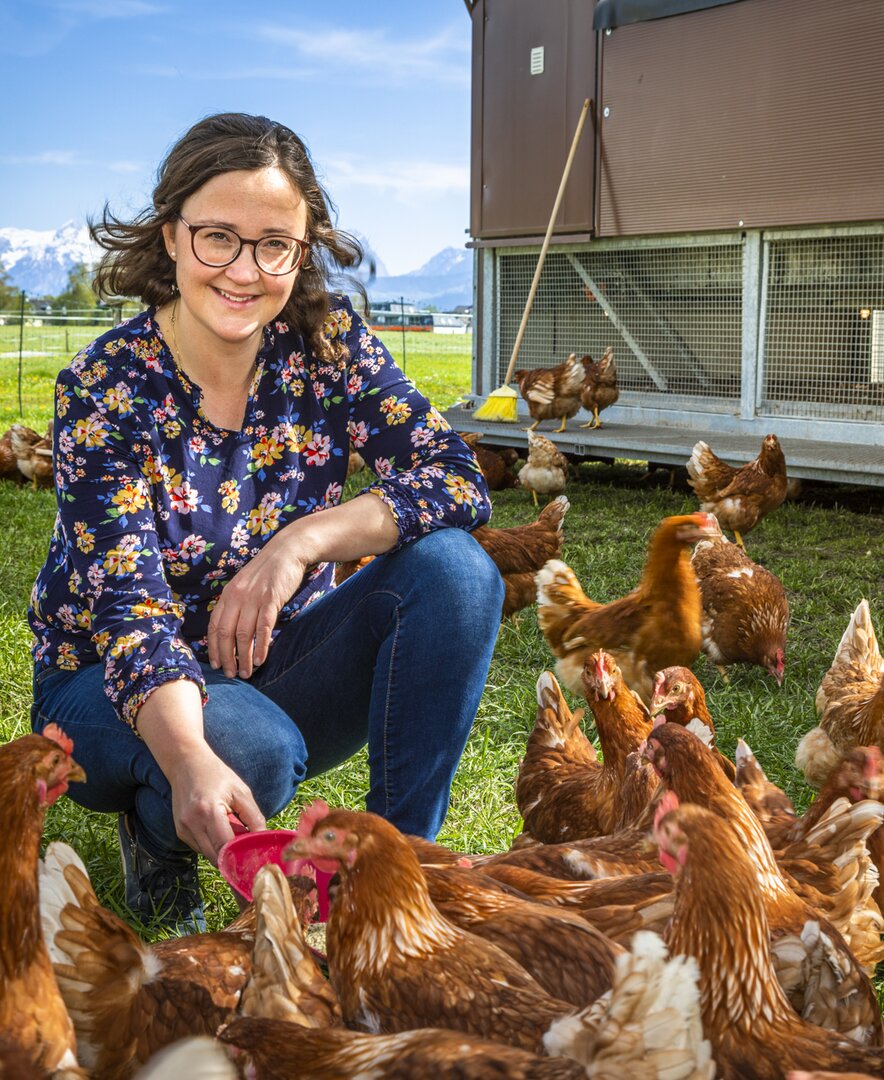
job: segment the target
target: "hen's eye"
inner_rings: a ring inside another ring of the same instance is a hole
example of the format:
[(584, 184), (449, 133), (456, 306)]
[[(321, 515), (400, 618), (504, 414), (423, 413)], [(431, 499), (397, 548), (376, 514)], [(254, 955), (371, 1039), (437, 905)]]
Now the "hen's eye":
[(324, 839), (328, 842), (332, 842), (336, 839), (336, 835), (334, 830), (327, 830), (324, 834)]

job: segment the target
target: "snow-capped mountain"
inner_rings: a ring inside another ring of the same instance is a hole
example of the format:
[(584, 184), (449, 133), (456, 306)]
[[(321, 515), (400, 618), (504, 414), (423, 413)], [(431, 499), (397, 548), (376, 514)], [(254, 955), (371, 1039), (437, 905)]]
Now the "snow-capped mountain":
[[(101, 250), (90, 240), (86, 226), (70, 220), (54, 232), (0, 227), (0, 264), (7, 272), (13, 284), (33, 296), (54, 296), (67, 287), (69, 270), (79, 264), (95, 265)], [(357, 275), (363, 281), (371, 301), (397, 300), (401, 297), (420, 306), (432, 305), (441, 310), (472, 303), (472, 254), (465, 249), (447, 248), (435, 255), (420, 268), (405, 275), (389, 275), (381, 259), (364, 238), (360, 237), (365, 249), (365, 257)]]
[(464, 249), (448, 247), (435, 255), (420, 268), (405, 275), (392, 276), (379, 274), (368, 287), (370, 300), (375, 301), (397, 300), (401, 297), (418, 305), (432, 305), (441, 310), (451, 310), (454, 306), (473, 304), (472, 288), (473, 266), (472, 253)]
[(69, 220), (56, 231), (42, 231), (13, 228), (0, 228), (0, 263), (7, 272), (13, 284), (33, 296), (56, 295), (67, 287), (69, 270), (80, 264), (95, 265), (100, 251), (90, 240), (87, 226)]

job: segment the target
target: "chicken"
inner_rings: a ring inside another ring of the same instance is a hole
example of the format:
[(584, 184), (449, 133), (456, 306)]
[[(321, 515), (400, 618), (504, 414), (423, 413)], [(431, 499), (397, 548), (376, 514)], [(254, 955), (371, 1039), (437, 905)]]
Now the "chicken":
[(629, 772), (626, 758), (640, 748), (652, 726), (646, 711), (624, 684), (621, 674), (613, 658), (602, 650), (587, 658), (583, 676), (583, 689), (596, 721), (603, 761), (587, 761), (584, 754), (571, 758), (565, 750), (568, 739), (575, 740), (574, 721), (557, 682), (550, 672), (543, 672), (537, 683), (537, 718), (519, 767), (515, 799), (524, 820), (524, 832), (546, 844), (609, 834), (633, 824), (647, 806), (657, 784), (652, 770), (644, 767)]
[(538, 493), (545, 495), (554, 496), (561, 494), (565, 487), (569, 476), (569, 465), (567, 459), (549, 439), (529, 429), (528, 434), (528, 457), (518, 474), (518, 484), (532, 492), (535, 506), (538, 505)]
[[(548, 559), (560, 553), (564, 539), (562, 528), (565, 515), (571, 506), (565, 496), (558, 496), (541, 510), (536, 520), (526, 525), (503, 528), (480, 526), (470, 533), (496, 564), (504, 580), (505, 592), (502, 616), (506, 617), (533, 603), (536, 597), (535, 575)], [(338, 564), (334, 573), (337, 586), (371, 561), (375, 556), (366, 556), (360, 559)]]
[(473, 452), (486, 481), (489, 490), (494, 491), (516, 487), (516, 478), (512, 468), (518, 457), (514, 448), (507, 448), (502, 452), (485, 447), (479, 443), (483, 436), (480, 432), (458, 433)]
[[(835, 927), (795, 893), (781, 870), (761, 826), (735, 787), (728, 782), (709, 750), (702, 742), (676, 724), (663, 723), (649, 734), (645, 752), (666, 787), (677, 796), (680, 803), (695, 803), (712, 811), (734, 829), (755, 870), (770, 927), (772, 955), (777, 977), (797, 1013), (807, 1020), (854, 1037), (865, 1044), (881, 1045), (884, 1034), (875, 989)], [(724, 908), (721, 919), (730, 926), (730, 915)]]
[[(327, 934), (330, 977), (341, 1001), (346, 1023), (382, 1034), (433, 1024), (504, 1042), (534, 1053), (540, 1052), (546, 1033), (551, 1040), (547, 1052), (576, 1058), (588, 1066), (597, 1058), (608, 1068), (588, 1069), (590, 1076), (622, 1076), (626, 1064), (645, 1062), (648, 1076), (657, 1076), (653, 1063), (659, 1059), (684, 1061), (684, 1077), (710, 1075), (689, 1067), (706, 1053), (697, 1024), (695, 975), (678, 959), (667, 964), (660, 942), (619, 958), (612, 990), (578, 1016), (570, 1005), (545, 993), (523, 968), (493, 944), (455, 927), (432, 905), (425, 876), (409, 843), (392, 825), (372, 813), (333, 810), (316, 803), (306, 811), (313, 820), (312, 832), (291, 842), (282, 857), (307, 857), (322, 869), (340, 872), (340, 883), (332, 903)], [(552, 1022), (567, 1016), (574, 1023), (552, 1032)], [(660, 992), (666, 983), (672, 988), (669, 996)]]
[(484, 876), (478, 871), (461, 867), (429, 867), (424, 870), (431, 900), (443, 916), (462, 929), (495, 944), (520, 964), (550, 996), (581, 1008), (610, 989), (616, 957), (624, 951), (578, 913), (513, 896), (490, 878), (491, 887), (483, 883)]
[(639, 694), (646, 705), (651, 702), (654, 672), (673, 665), (691, 665), (699, 654), (701, 643), (701, 595), (690, 560), (689, 545), (718, 531), (716, 520), (706, 513), (665, 518), (652, 535), (641, 581), (631, 593), (606, 605), (590, 599), (582, 589), (573, 571), (563, 562), (551, 559), (537, 575), (539, 625), (557, 661), (556, 672), (564, 684), (575, 693), (580, 693), (584, 658), (600, 648), (612, 653), (628, 686)]
[(838, 764), (845, 753), (854, 747), (875, 745), (884, 751), (884, 661), (879, 650), (867, 600), (863, 598), (855, 611), (837, 649), (833, 662), (823, 678), (816, 695), (816, 708), (819, 718), (819, 726), (808, 731), (799, 743), (794, 762), (812, 787), (819, 788)]
[(566, 421), (577, 413), (581, 405), (581, 395), (584, 382), (584, 366), (573, 352), (565, 361), (552, 367), (529, 370), (521, 369), (514, 372), (521, 395), (528, 405), (528, 410), (534, 422), (528, 430), (533, 430), (541, 420), (561, 418), (561, 426), (556, 430), (560, 433), (565, 430)]
[[(451, 1027), (481, 1038), (492, 1038), (535, 1053), (541, 1052), (541, 1038), (553, 1020), (574, 1010), (568, 1004), (549, 996), (527, 972), (498, 947), (461, 930), (442, 916), (431, 902), (425, 877), (410, 844), (395, 827), (373, 813), (329, 809), (319, 802), (305, 811), (314, 822), (312, 832), (294, 840), (283, 852), (283, 858), (307, 857), (322, 870), (339, 871), (341, 880), (331, 905), (326, 936), (330, 979), (339, 999), (346, 1025), (382, 1034), (429, 1026)], [(469, 999), (469, 1009), (458, 1003)]]
[(125, 923), (98, 903), (82, 862), (68, 845), (53, 842), (47, 850), (41, 875), (41, 906), (44, 927), (61, 990), (77, 1032), (82, 1061), (104, 1080), (123, 1080), (155, 1052), (183, 1037), (214, 1034), (219, 1024), (234, 1018), (241, 1009), (260, 1012), (313, 1027), (335, 1022), (340, 1014), (332, 994), (303, 942), (288, 888), (280, 872), (262, 868), (255, 882), (256, 931), (254, 945), (247, 935), (226, 932), (201, 934), (145, 945)]
[(505, 592), (502, 616), (506, 618), (536, 601), (535, 577), (537, 572), (547, 561), (560, 553), (563, 545), (563, 526), (565, 515), (570, 507), (568, 499), (562, 495), (554, 499), (541, 510), (536, 520), (528, 524), (506, 528), (481, 526), (470, 533), (481, 545), (495, 563), (504, 580)]
[(519, 891), (524, 897), (578, 914), (616, 944), (628, 946), (636, 932), (646, 929), (662, 933), (672, 913), (672, 882), (668, 875), (657, 873), (631, 874), (627, 876), (583, 881), (557, 879), (522, 867), (500, 863), (484, 868), (483, 878), (491, 877)]
[(699, 498), (701, 510), (715, 514), (723, 529), (734, 532), (737, 545), (744, 547), (742, 535), (752, 530), (768, 514), (784, 501), (787, 489), (786, 462), (777, 437), (770, 433), (764, 438), (760, 452), (754, 460), (741, 468), (732, 467), (718, 458), (705, 442), (699, 441), (694, 446), (688, 463), (689, 483)]
[(39, 485), (51, 486), (53, 474), (52, 441), (52, 424), (51, 421), (46, 436), (42, 437), (32, 430), (21, 424), (14, 424), (10, 430), (11, 447), (16, 459), (18, 469), (32, 484), (35, 488)]
[(366, 1077), (396, 1080), (422, 1080), (434, 1076), (473, 1080), (502, 1077), (514, 1080), (585, 1080), (587, 1073), (582, 1065), (563, 1057), (545, 1057), (460, 1032), (436, 1028), (426, 1028), (382, 1035), (340, 1029), (315, 1031), (290, 1023), (263, 1019), (239, 1018), (219, 1030), (220, 1040), (246, 1053), (257, 1067), (257, 1080), (346, 1080)]
[(798, 838), (792, 835), (792, 829), (801, 820), (796, 813), (793, 802), (785, 792), (770, 781), (751, 749), (743, 739), (739, 739), (736, 748), (736, 773), (735, 782), (742, 795), (761, 823), (770, 842), (775, 847), (791, 838)]
[(58, 986), (40, 924), (38, 871), (40, 842), (46, 809), (66, 792), (70, 782), (85, 781), (85, 774), (72, 757), (73, 744), (55, 724), (48, 724), (41, 735), (29, 734), (0, 746), (0, 820), (4, 836), (0, 850), (0, 1039), (23, 1051), (35, 1068), (51, 1072), (71, 1069), (70, 1076), (77, 1075), (77, 1046), (74, 1030)]
[(789, 621), (789, 607), (785, 591), (779, 579), (768, 570), (752, 561), (741, 548), (721, 536), (697, 544), (692, 557), (692, 564), (699, 582), (703, 607), (702, 650), (725, 676), (725, 666), (732, 663), (755, 664), (765, 669), (782, 686), (785, 668), (786, 634)]
[[(845, 798), (853, 804), (867, 799), (880, 802), (884, 799), (884, 758), (877, 747), (858, 747), (848, 753), (826, 781), (817, 797), (801, 817), (796, 814), (788, 796), (769, 781), (749, 748), (741, 741), (737, 749), (738, 772), (737, 781), (750, 805), (760, 819), (774, 850), (787, 849), (792, 844), (808, 835), (838, 798)], [(878, 828), (866, 841), (869, 856), (878, 870), (879, 881), (873, 892), (873, 899), (884, 912), (884, 830)]]
[(685, 666), (672, 666), (656, 673), (650, 709), (651, 717), (665, 714), (665, 720), (685, 727), (712, 748), (717, 760), (730, 780), (735, 780), (736, 770), (734, 764), (714, 746), (715, 726), (706, 703), (705, 692), (698, 678)]
[(20, 477), (17, 463), (17, 459), (12, 446), (12, 435), (11, 430), (7, 430), (0, 438), (0, 478), (9, 479)]
[(591, 428), (598, 428), (602, 426), (599, 415), (602, 410), (615, 404), (619, 398), (619, 390), (617, 382), (617, 373), (612, 346), (608, 346), (600, 360), (596, 362), (588, 355), (583, 356), (584, 378), (580, 396), (581, 405), (593, 413), (593, 420), (580, 426)]
[(784, 1080), (790, 1068), (861, 1069), (880, 1076), (884, 1067), (884, 1050), (863, 1046), (849, 1038), (804, 1021), (795, 1014), (776, 977), (770, 942), (776, 931), (768, 922), (765, 900), (751, 853), (746, 848), (744, 836), (722, 822), (720, 816), (696, 805), (680, 805), (674, 800), (662, 804), (656, 832), (662, 860), (676, 876), (675, 910), (665, 937), (671, 953), (695, 958), (699, 966), (703, 1032), (712, 1044), (712, 1053), (723, 1080)]

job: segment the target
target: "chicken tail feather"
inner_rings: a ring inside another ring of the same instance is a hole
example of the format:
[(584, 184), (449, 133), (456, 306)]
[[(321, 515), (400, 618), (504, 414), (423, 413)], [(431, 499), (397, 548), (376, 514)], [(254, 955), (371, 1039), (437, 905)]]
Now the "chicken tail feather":
[(279, 866), (269, 863), (259, 870), (255, 880), (256, 929), (251, 977), (242, 994), (241, 1012), (246, 1015), (289, 1021), (309, 1028), (326, 1028), (340, 1023), (340, 1011), (335, 994), (323, 976), (306, 942), (294, 907), (288, 882)]
[(643, 930), (634, 937), (631, 951), (618, 957), (612, 989), (584, 1011), (553, 1023), (543, 1040), (547, 1053), (571, 1057), (583, 1064), (589, 1077), (604, 1080), (630, 1075), (657, 1080), (710, 1080), (716, 1073), (709, 1042), (703, 1038), (696, 962), (690, 957), (667, 958), (666, 948), (658, 934)]
[(852, 616), (850, 622), (843, 635), (836, 653), (834, 662), (847, 664), (859, 662), (871, 667), (878, 667), (883, 664), (872, 621), (868, 601), (863, 597)]
[(75, 851), (63, 842), (53, 842), (48, 847), (40, 868), (40, 905), (44, 936), (50, 951), (58, 985), (76, 1030), (81, 1063), (88, 1068), (94, 1067), (99, 1046), (104, 1038), (105, 1017), (111, 1013), (119, 1016), (128, 1001), (133, 1003), (141, 987), (155, 976), (160, 962), (118, 916), (102, 907), (96, 896), (84, 865)]

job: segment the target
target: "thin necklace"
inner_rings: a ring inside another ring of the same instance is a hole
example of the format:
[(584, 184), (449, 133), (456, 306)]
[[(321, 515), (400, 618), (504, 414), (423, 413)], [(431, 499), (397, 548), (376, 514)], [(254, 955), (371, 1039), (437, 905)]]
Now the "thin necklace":
[[(186, 377), (188, 377), (183, 364), (183, 359), (178, 342), (176, 328), (176, 321), (180, 297), (175, 298), (170, 315), (170, 327), (172, 339), (173, 353), (173, 359), (180, 372)], [(252, 361), (251, 369), (249, 378), (250, 384), (254, 377), (257, 366), (257, 361)]]

